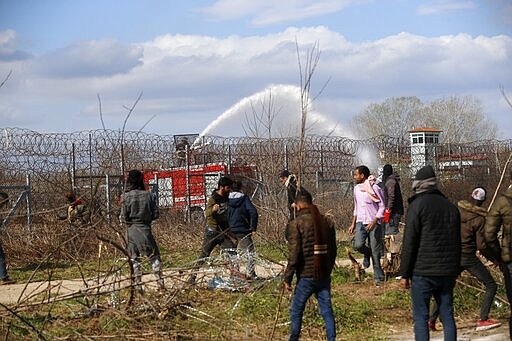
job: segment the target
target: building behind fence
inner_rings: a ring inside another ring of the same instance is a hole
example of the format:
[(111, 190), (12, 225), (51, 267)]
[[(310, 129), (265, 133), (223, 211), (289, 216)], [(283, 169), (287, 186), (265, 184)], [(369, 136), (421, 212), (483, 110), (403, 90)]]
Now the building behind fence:
[[(9, 192), (11, 198), (17, 198), (16, 186), (24, 186), (30, 177), (30, 200), (25, 200), (35, 214), (55, 210), (66, 204), (64, 194), (72, 189), (89, 202), (94, 202), (100, 211), (110, 214), (122, 190), (123, 175), (128, 169), (161, 170), (183, 165), (183, 149), (174, 135), (158, 135), (139, 132), (124, 132), (109, 130), (99, 130), (70, 133), (43, 133), (17, 128), (4, 128), (0, 140), (0, 189)], [(441, 181), (443, 191), (453, 200), (461, 199), (475, 185), (483, 186), (492, 192), (497, 185), (506, 161), (512, 150), (512, 140), (496, 141), (480, 141), (466, 144), (430, 143), (423, 153), (428, 150), (427, 156), (419, 158), (412, 134), (410, 141), (380, 136), (365, 140), (355, 140), (342, 137), (326, 136), (307, 136), (305, 142), (305, 159), (300, 176), (303, 186), (307, 188), (318, 198), (328, 198), (321, 202), (328, 209), (339, 210), (339, 205), (351, 206), (352, 170), (356, 165), (367, 164), (375, 175), (379, 166), (389, 162), (401, 177), (402, 185), (406, 198), (410, 193), (411, 174), (425, 163), (425, 157), (435, 167)], [(212, 163), (225, 163), (228, 167), (244, 165), (255, 165), (258, 171), (253, 180), (258, 184), (257, 200), (266, 208), (276, 208), (282, 204), (279, 198), (282, 192), (276, 176), (285, 168), (298, 174), (299, 138), (275, 138), (269, 139), (245, 137), (228, 138), (215, 136), (200, 136), (187, 146), (189, 152), (187, 162), (192, 165)]]

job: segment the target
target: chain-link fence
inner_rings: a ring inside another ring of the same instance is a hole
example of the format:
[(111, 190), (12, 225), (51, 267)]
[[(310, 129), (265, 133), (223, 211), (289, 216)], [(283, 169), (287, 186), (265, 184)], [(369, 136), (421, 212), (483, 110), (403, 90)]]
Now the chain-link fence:
[[(168, 169), (182, 165), (183, 160), (173, 134), (164, 136), (139, 132), (124, 132), (109, 130), (100, 130), (70, 133), (40, 133), (20, 128), (4, 128), (0, 138), (0, 189), (9, 194), (11, 198), (17, 198), (19, 194), (11, 186), (24, 186), (29, 175), (32, 211), (33, 215), (46, 214), (66, 206), (64, 193), (74, 190), (104, 213), (110, 213), (113, 205), (106, 205), (107, 200), (115, 203), (121, 191), (123, 174), (131, 168), (157, 170)], [(306, 136), (305, 141), (305, 158), (300, 176), (303, 185), (315, 195), (317, 203), (343, 217), (344, 212), (351, 209), (352, 169), (359, 164), (367, 164), (373, 173), (377, 174), (379, 166), (389, 162), (400, 176), (405, 198), (409, 195), (412, 173), (426, 162), (435, 167), (444, 191), (453, 200), (461, 199), (476, 185), (487, 187), (491, 192), (496, 187), (507, 158), (512, 151), (512, 140), (496, 141), (482, 141), (465, 144), (431, 144), (421, 150), (424, 158), (417, 158), (418, 151), (412, 150), (409, 141), (382, 136), (366, 140), (353, 140), (342, 137), (324, 136)], [(247, 165), (256, 166), (257, 172), (253, 176), (260, 189), (254, 199), (262, 210), (270, 215), (286, 216), (282, 190), (276, 177), (283, 168), (299, 174), (299, 138), (275, 138), (269, 139), (245, 137), (229, 138), (213, 136), (200, 136), (189, 147), (189, 165), (203, 165), (213, 163), (225, 163), (228, 170), (232, 167)]]

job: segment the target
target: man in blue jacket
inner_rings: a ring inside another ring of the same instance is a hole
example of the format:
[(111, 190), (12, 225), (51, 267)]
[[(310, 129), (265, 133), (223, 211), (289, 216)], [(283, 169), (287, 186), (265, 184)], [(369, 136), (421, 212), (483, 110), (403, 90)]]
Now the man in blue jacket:
[(246, 271), (248, 278), (255, 279), (256, 277), (254, 261), (254, 244), (252, 238), (252, 233), (256, 231), (258, 220), (258, 212), (248, 196), (241, 192), (242, 185), (241, 181), (234, 181), (231, 187), (231, 191), (229, 195), (228, 220), (229, 226), (231, 233), (236, 239), (238, 244), (238, 248), (242, 250), (248, 256)]

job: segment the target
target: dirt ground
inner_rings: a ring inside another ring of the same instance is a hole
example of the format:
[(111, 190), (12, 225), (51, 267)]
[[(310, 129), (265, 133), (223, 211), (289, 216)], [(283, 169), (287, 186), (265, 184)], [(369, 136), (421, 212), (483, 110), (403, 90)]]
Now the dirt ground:
[[(78, 292), (87, 288), (82, 280), (58, 280), (60, 281), (45, 282), (19, 283), (0, 286), (0, 303), (10, 306), (16, 305), (17, 303), (37, 300), (42, 292), (50, 290), (54, 293), (58, 292), (59, 295), (65, 295), (69, 293)], [(508, 321), (502, 320), (502, 327), (480, 332), (475, 331), (475, 321), (463, 321), (457, 320), (458, 340), (490, 341), (509, 340), (508, 331)], [(400, 290), (397, 281), (389, 280), (382, 288), (376, 288), (371, 285), (365, 285), (353, 286), (346, 290), (352, 290), (353, 294), (360, 295), (364, 297), (368, 297), (378, 295), (380, 291), (391, 290)], [(390, 330), (393, 334), (386, 339), (394, 341), (414, 340), (413, 329), (412, 324), (410, 327), (400, 330)], [(439, 322), (437, 326), (440, 331), (431, 332), (431, 340), (438, 341), (443, 340), (442, 326)], [(340, 260), (338, 266), (348, 266), (348, 260)], [(94, 286), (94, 281), (88, 282), (88, 287)], [(151, 275), (148, 275), (147, 281), (151, 281)], [(167, 282), (166, 285), (171, 286), (175, 284)], [(258, 273), (262, 273), (264, 269), (259, 269)]]

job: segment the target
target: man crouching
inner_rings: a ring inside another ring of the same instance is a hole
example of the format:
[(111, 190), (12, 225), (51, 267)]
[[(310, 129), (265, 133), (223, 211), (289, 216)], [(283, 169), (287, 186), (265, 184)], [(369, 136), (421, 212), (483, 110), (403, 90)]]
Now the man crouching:
[(290, 223), (288, 245), (289, 253), (284, 278), (284, 287), (288, 290), (292, 289), (291, 283), (295, 273), (297, 277), (297, 281), (290, 311), (291, 323), (290, 340), (298, 340), (300, 335), (303, 313), (308, 299), (312, 294), (316, 296), (321, 314), (325, 324), (327, 340), (335, 340), (336, 334), (334, 315), (332, 310), (330, 276), (335, 263), (336, 255), (336, 242), (335, 231), (333, 222), (320, 213), (316, 205), (312, 205), (312, 195), (303, 189), (297, 195), (295, 201), (295, 208), (298, 216)]

